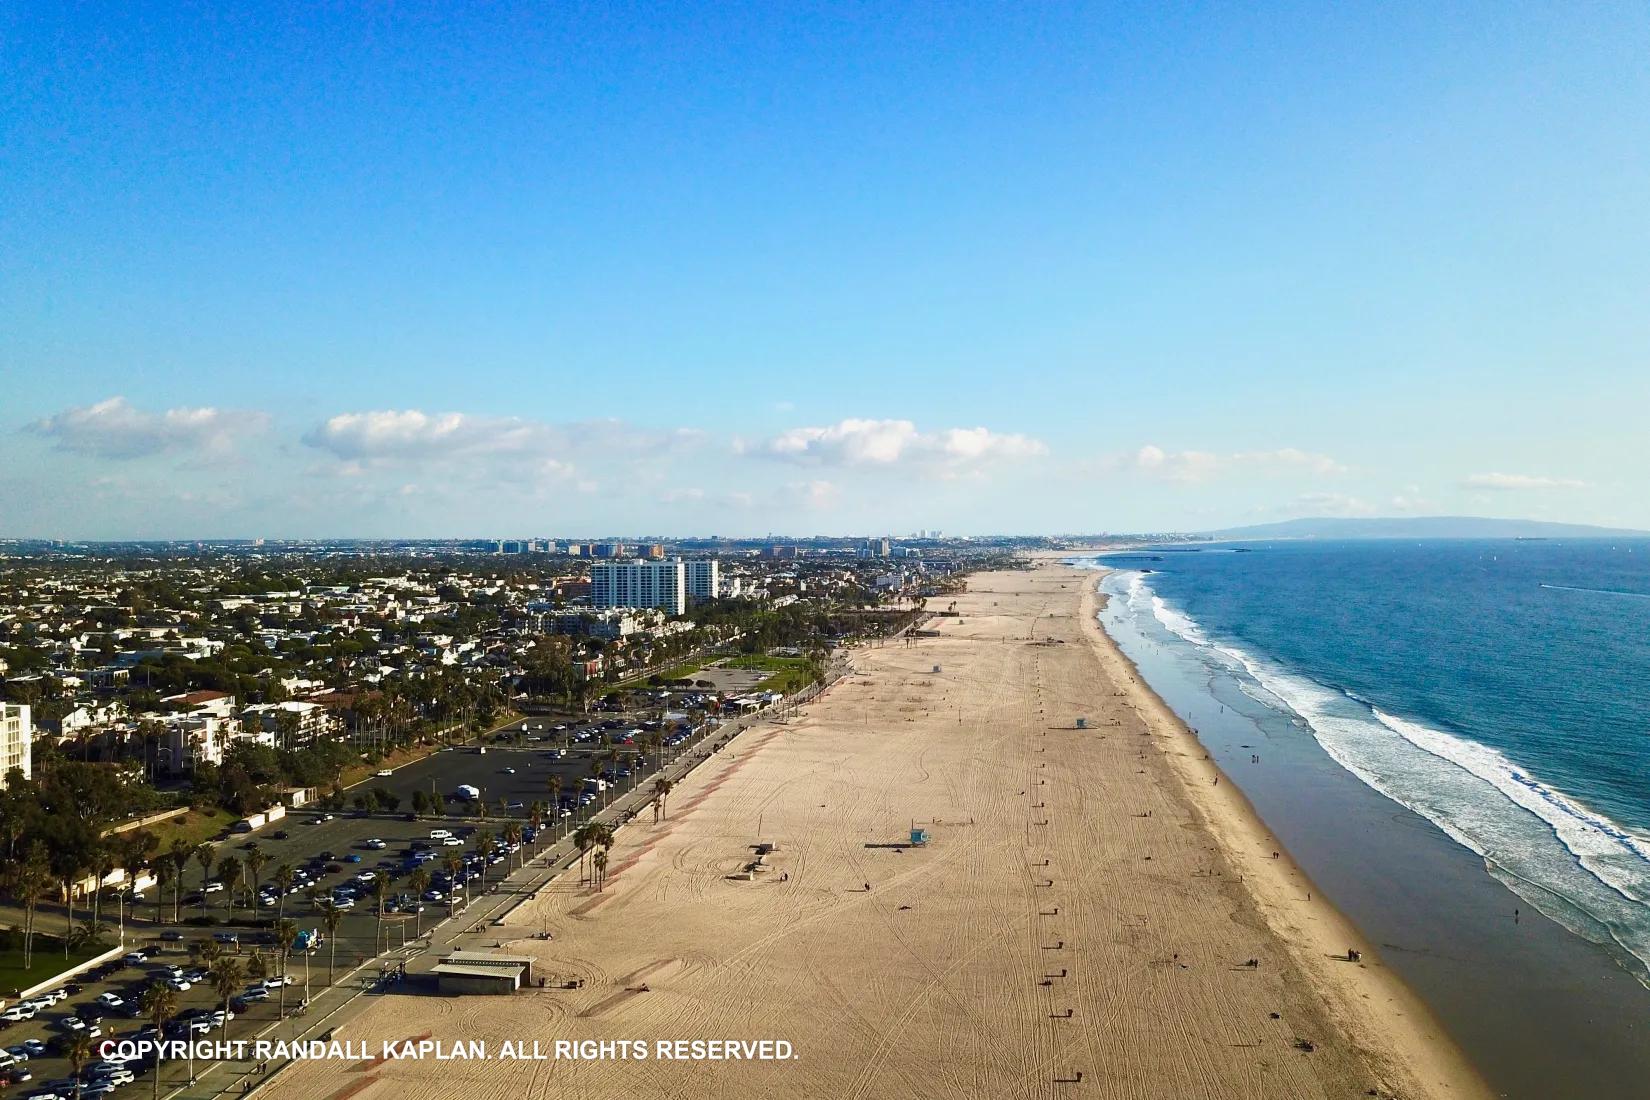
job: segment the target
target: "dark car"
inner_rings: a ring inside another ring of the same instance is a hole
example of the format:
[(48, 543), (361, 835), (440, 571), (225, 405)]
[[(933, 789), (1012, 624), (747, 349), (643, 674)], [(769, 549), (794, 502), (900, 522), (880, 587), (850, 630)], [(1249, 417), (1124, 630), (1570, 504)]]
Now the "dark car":
[(284, 840), (289, 839), (290, 833), (284, 830), (278, 830), (271, 835), (274, 840)]
[(419, 819), (416, 814), (409, 811), (402, 816), (402, 820), (406, 822), (415, 822)]

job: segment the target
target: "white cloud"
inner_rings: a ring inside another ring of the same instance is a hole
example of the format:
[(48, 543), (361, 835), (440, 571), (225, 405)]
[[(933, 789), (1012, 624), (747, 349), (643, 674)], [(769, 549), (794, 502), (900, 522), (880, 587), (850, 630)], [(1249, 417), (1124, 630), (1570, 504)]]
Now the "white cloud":
[(802, 465), (876, 467), (889, 467), (906, 463), (954, 469), (979, 466), (996, 461), (1024, 459), (1048, 453), (1045, 444), (1026, 435), (997, 433), (983, 427), (947, 429), (924, 433), (910, 420), (849, 418), (828, 426), (794, 428), (746, 450)]
[(809, 509), (823, 510), (834, 507), (842, 497), (838, 487), (828, 480), (816, 479), (805, 482), (795, 482), (788, 485), (789, 495), (793, 498), (800, 498)]
[(29, 424), (26, 430), (53, 440), (58, 449), (103, 458), (138, 458), (176, 452), (207, 452), (222, 454), (232, 451), (238, 439), (266, 431), (270, 419), (265, 413), (247, 410), (227, 410), (210, 407), (179, 407), (156, 413), (136, 408), (120, 395), (89, 406), (75, 407)]
[(1311, 511), (1315, 515), (1341, 517), (1362, 517), (1376, 514), (1376, 508), (1370, 503), (1358, 498), (1338, 493), (1328, 492), (1314, 492), (1301, 495), (1295, 499), (1298, 506)]
[(556, 441), (547, 425), (517, 418), (476, 417), (460, 413), (428, 414), (417, 410), (353, 412), (333, 416), (306, 435), (304, 441), (347, 462), (411, 460), (490, 454), (517, 454), (549, 449)]
[(693, 449), (706, 439), (705, 433), (692, 429), (650, 431), (614, 419), (558, 424), (518, 417), (492, 417), (453, 412), (433, 414), (415, 409), (341, 413), (329, 418), (304, 436), (304, 443), (337, 459), (334, 473), (355, 476), (369, 469), (404, 464), (465, 461), (485, 463), (490, 473), (519, 480), (564, 480), (573, 476), (576, 458), (587, 454), (605, 460), (637, 459)]
[(1111, 465), (1172, 481), (1186, 483), (1201, 482), (1222, 474), (1238, 470), (1278, 473), (1293, 471), (1325, 476), (1346, 473), (1347, 467), (1329, 456), (1307, 452), (1295, 448), (1223, 454), (1193, 450), (1170, 452), (1153, 444), (1147, 444), (1131, 455), (1115, 461)]
[(1586, 488), (1587, 482), (1573, 479), (1501, 473), (1472, 474), (1463, 481), (1464, 488), (1476, 490), (1507, 491), (1520, 491)]

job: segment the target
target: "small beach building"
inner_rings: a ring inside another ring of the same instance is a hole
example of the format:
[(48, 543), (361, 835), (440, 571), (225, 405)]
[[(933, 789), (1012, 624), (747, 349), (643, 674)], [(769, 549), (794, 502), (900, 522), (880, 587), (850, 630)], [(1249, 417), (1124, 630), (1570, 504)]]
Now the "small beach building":
[(514, 993), (524, 985), (531, 983), (533, 960), (531, 956), (471, 951), (453, 951), (432, 969), (437, 979), (439, 993), (443, 995), (504, 995)]

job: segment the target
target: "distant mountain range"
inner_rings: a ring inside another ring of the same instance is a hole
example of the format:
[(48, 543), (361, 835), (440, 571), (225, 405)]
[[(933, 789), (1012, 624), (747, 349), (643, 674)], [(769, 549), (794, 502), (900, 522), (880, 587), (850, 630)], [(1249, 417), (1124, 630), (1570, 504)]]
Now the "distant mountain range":
[(1306, 518), (1206, 532), (1211, 538), (1236, 540), (1287, 539), (1492, 538), (1565, 538), (1650, 537), (1650, 532), (1530, 520), (1451, 516), (1402, 518)]

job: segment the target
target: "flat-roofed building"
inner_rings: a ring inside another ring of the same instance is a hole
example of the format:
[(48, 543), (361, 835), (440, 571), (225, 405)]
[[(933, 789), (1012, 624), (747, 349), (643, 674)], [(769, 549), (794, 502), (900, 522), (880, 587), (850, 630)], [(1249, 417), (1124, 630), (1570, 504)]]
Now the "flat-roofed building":
[(32, 748), (33, 730), (30, 707), (26, 705), (0, 703), (0, 787), (4, 787), (6, 776), (14, 769), (20, 770), (25, 779), (32, 778)]
[(719, 563), (715, 558), (706, 560), (689, 560), (684, 562), (687, 596), (694, 601), (710, 600), (718, 597), (720, 584), (719, 571)]
[(591, 604), (596, 607), (622, 607), (657, 608), (674, 615), (685, 615), (687, 595), (685, 564), (680, 559), (672, 561), (656, 561), (598, 562), (591, 567)]

